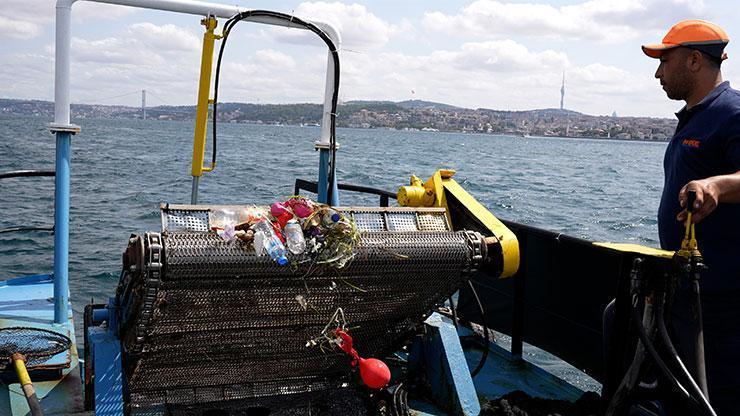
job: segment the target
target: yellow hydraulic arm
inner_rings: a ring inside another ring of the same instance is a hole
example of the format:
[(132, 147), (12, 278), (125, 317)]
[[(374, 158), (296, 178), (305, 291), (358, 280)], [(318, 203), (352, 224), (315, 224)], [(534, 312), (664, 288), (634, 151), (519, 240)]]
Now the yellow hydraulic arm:
[(198, 180), (203, 172), (209, 172), (215, 169), (215, 161), (208, 166), (204, 166), (204, 157), (209, 106), (214, 102), (210, 97), (210, 89), (214, 46), (215, 40), (219, 39), (223, 36), (213, 33), (217, 25), (217, 18), (210, 16), (200, 22), (206, 29), (204, 34), (203, 41), (199, 86), (196, 111), (191, 175), (193, 176), (193, 193), (191, 198), (193, 205), (197, 200), (197, 196)]
[[(399, 205), (415, 207), (444, 207), (450, 223), (454, 226), (460, 219), (454, 217), (454, 215), (464, 216), (485, 229), (476, 229), (489, 239), (495, 239), (494, 243), (500, 247), (500, 258), (501, 264), (499, 277), (509, 277), (515, 274), (519, 267), (520, 260), (519, 245), (515, 234), (458, 184), (452, 177), (456, 171), (453, 170), (438, 170), (424, 184), (417, 176), (412, 176), (410, 185), (399, 188), (397, 196)], [(453, 212), (450, 205), (454, 205), (455, 209)]]

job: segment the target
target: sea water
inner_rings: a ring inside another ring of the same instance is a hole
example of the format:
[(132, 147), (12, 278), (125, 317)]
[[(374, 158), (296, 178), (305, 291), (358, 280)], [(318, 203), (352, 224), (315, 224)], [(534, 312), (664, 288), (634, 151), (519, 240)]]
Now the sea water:
[[(455, 179), (497, 217), (593, 240), (638, 243), (657, 247), (657, 207), (663, 182), (662, 157), (667, 143), (610, 140), (497, 136), (493, 135), (341, 128), (337, 130), (337, 174), (339, 181), (393, 191), (407, 183), (412, 173), (425, 180), (438, 168), (456, 169)], [(121, 268), (121, 255), (131, 234), (160, 229), (159, 203), (190, 203), (193, 122), (146, 120), (79, 120), (82, 132), (72, 137), (70, 237), (70, 290), (77, 324), (81, 325), (82, 309), (91, 299), (102, 304), (114, 295)], [(319, 154), (313, 148), (320, 135), (320, 128), (221, 123), (218, 129), (218, 167), (201, 178), (199, 204), (269, 204), (293, 194), (295, 178), (316, 180)], [(25, 169), (54, 169), (55, 141), (43, 117), (0, 117), (0, 172)], [(53, 225), (53, 178), (0, 179), (0, 227)], [(53, 271), (53, 237), (49, 232), (0, 233), (0, 279)], [(345, 192), (340, 195), (340, 205), (378, 205), (378, 197)], [(211, 160), (210, 135), (205, 164)]]

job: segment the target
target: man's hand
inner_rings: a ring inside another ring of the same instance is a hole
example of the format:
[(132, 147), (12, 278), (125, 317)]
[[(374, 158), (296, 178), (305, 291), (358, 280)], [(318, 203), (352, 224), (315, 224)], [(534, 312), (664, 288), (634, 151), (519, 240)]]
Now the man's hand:
[(677, 221), (685, 221), (687, 217), (687, 193), (692, 190), (696, 192), (696, 197), (693, 208), (692, 215), (692, 222), (697, 223), (710, 214), (717, 206), (719, 202), (719, 191), (710, 178), (706, 179), (692, 181), (686, 184), (679, 192), (679, 202), (681, 207), (684, 208), (677, 216)]
[(740, 203), (740, 171), (733, 174), (716, 176), (704, 179), (691, 181), (682, 188), (679, 193), (679, 200), (680, 206), (685, 209), (679, 213), (677, 217), (677, 221), (685, 221), (687, 214), (686, 205), (688, 197), (686, 193), (690, 190), (694, 190), (696, 194), (692, 215), (692, 222), (697, 223), (708, 216), (717, 206), (720, 202), (727, 203)]

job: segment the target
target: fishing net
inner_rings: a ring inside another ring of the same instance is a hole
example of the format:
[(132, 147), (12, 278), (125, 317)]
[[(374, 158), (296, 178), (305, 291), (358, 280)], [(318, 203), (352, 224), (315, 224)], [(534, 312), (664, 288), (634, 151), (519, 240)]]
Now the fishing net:
[(26, 367), (36, 366), (42, 364), (47, 358), (60, 353), (69, 349), (71, 342), (69, 338), (61, 334), (44, 329), (27, 327), (10, 327), (6, 328), (0, 328), (0, 363), (9, 363), (13, 354), (20, 353), (26, 357)]

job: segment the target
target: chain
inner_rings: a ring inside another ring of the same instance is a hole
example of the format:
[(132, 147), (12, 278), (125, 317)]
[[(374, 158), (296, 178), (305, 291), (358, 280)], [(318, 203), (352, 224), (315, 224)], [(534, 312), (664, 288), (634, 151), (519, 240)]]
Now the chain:
[(477, 272), (478, 268), (482, 265), (484, 259), (483, 246), (483, 239), (480, 234), (474, 231), (466, 230), (465, 234), (469, 243), (470, 248), (472, 252), (470, 267), (465, 271), (471, 274)]
[(162, 242), (160, 233), (145, 233), (146, 254), (148, 254), (145, 267), (146, 273), (144, 277), (144, 298), (142, 304), (140, 318), (136, 324), (135, 335), (135, 341), (131, 349), (131, 353), (141, 353), (145, 339), (149, 331), (151, 319), (154, 311), (154, 307), (161, 279), (162, 263)]

